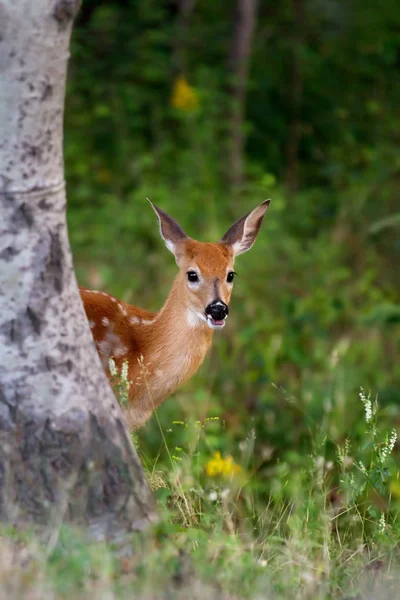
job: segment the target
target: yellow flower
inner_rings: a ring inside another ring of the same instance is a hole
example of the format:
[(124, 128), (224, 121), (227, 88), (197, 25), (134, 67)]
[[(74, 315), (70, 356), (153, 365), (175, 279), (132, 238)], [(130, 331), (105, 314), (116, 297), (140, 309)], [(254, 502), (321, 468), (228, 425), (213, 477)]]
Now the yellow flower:
[(232, 456), (229, 456), (225, 458), (221, 458), (221, 453), (219, 451), (215, 452), (215, 453), (213, 458), (209, 460), (206, 466), (206, 474), (211, 477), (215, 477), (219, 475), (226, 477), (231, 477), (241, 472), (241, 466), (235, 463)]
[(190, 86), (190, 85), (184, 77), (180, 76), (175, 81), (173, 87), (171, 99), (171, 105), (175, 108), (185, 111), (190, 111), (196, 109), (199, 103), (198, 97), (196, 92), (194, 88)]

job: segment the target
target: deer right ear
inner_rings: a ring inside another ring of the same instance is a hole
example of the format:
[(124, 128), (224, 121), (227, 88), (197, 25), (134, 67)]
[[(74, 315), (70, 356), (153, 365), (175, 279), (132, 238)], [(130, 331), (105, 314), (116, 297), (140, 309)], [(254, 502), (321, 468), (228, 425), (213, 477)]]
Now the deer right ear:
[(265, 200), (252, 211), (234, 223), (228, 231), (224, 235), (220, 242), (231, 246), (234, 256), (236, 256), (247, 251), (253, 246), (262, 223), (265, 213), (270, 203), (270, 200)]
[(173, 253), (178, 262), (179, 250), (180, 245), (189, 238), (188, 237), (176, 221), (165, 212), (156, 206), (148, 199), (147, 199), (157, 216), (159, 221), (160, 233), (161, 237), (163, 238), (167, 248)]

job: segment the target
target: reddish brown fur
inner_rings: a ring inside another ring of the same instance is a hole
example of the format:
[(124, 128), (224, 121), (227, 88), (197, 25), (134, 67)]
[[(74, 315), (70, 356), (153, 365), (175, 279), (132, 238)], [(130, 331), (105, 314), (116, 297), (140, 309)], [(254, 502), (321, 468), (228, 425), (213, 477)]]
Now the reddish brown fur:
[[(126, 304), (103, 292), (91, 291), (81, 288), (81, 296), (103, 366), (109, 376), (109, 358), (113, 358), (119, 371), (124, 362), (128, 360), (128, 378), (131, 383), (129, 394), (129, 406), (126, 410), (129, 425), (133, 428), (143, 425), (158, 405), (193, 375), (201, 364), (212, 342), (213, 333), (204, 314), (206, 306), (217, 299), (229, 304), (233, 284), (227, 282), (227, 273), (233, 269), (234, 259), (234, 246), (227, 243), (202, 243), (186, 237), (177, 224), (165, 213), (153, 207), (159, 216), (162, 236), (175, 255), (179, 268), (170, 293), (162, 309), (154, 313)], [(188, 284), (187, 271), (194, 268), (202, 277), (196, 289)], [(243, 237), (244, 225), (234, 239), (239, 244)], [(259, 206), (249, 215), (261, 210)], [(246, 237), (251, 228), (247, 224)]]
[[(91, 331), (108, 377), (109, 375), (108, 360), (112, 356), (119, 371), (124, 361), (128, 361), (128, 378), (131, 383), (129, 398), (135, 410), (128, 411), (128, 419), (131, 426), (135, 429), (148, 419), (155, 408), (195, 373), (203, 361), (212, 341), (213, 332), (206, 323), (200, 322), (197, 327), (188, 327), (185, 315), (189, 302), (199, 310), (204, 310), (204, 306), (213, 300), (213, 282), (219, 278), (220, 298), (228, 305), (231, 293), (226, 282), (226, 273), (228, 265), (233, 265), (233, 255), (228, 247), (217, 244), (203, 244), (190, 239), (185, 244), (185, 251), (181, 269), (175, 280), (169, 296), (163, 308), (156, 314), (122, 302), (111, 296), (102, 292), (94, 292), (81, 288), (81, 295), (89, 322), (95, 324)], [(196, 265), (205, 278), (212, 280), (198, 295), (187, 288), (185, 275), (188, 268)], [(138, 319), (138, 323), (131, 323), (132, 319)], [(103, 319), (108, 319), (109, 323), (103, 324)]]
[(215, 299), (215, 285), (218, 285), (218, 294), (221, 300), (228, 305), (230, 300), (232, 289), (232, 285), (226, 283), (226, 278), (228, 270), (233, 270), (234, 260), (232, 249), (228, 246), (217, 243), (203, 243), (193, 240), (187, 240), (183, 245), (183, 250), (182, 255), (178, 254), (180, 272), (186, 273), (191, 268), (197, 267), (207, 285), (195, 292), (188, 289), (186, 285), (182, 286), (180, 293), (184, 293), (187, 299), (192, 301), (194, 306), (201, 311), (210, 302)]

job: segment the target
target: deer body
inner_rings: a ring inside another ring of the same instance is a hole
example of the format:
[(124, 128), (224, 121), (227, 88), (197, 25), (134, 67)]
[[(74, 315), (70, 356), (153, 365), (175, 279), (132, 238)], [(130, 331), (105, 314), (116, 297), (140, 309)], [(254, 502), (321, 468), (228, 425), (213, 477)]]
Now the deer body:
[[(157, 313), (152, 313), (121, 302), (108, 294), (81, 289), (81, 295), (92, 330), (93, 337), (105, 371), (109, 375), (109, 357), (113, 358), (119, 371), (124, 361), (128, 361), (128, 379), (131, 383), (129, 395), (132, 404), (125, 409), (129, 426), (133, 429), (140, 427), (148, 420), (154, 410), (165, 398), (173, 393), (195, 373), (203, 361), (212, 341), (213, 331), (207, 327), (202, 327), (199, 332), (184, 321), (175, 321), (174, 317), (180, 298), (176, 292), (178, 284), (176, 280), (169, 296), (163, 308)], [(170, 328), (174, 321), (176, 326)]]
[(269, 202), (268, 200), (233, 225), (220, 242), (214, 244), (198, 242), (187, 237), (176, 222), (164, 212), (152, 205), (159, 219), (161, 234), (168, 248), (174, 253), (179, 269), (168, 298), (160, 311), (155, 313), (124, 303), (104, 292), (92, 291), (81, 288), (80, 292), (95, 343), (105, 371), (109, 377), (109, 358), (113, 358), (119, 370), (124, 362), (128, 361), (128, 379), (131, 383), (129, 393), (129, 406), (125, 409), (129, 427), (136, 429), (144, 424), (158, 405), (191, 377), (201, 365), (212, 342), (214, 329), (222, 328), (225, 324), (232, 287), (234, 259), (236, 255), (249, 249), (254, 242)]

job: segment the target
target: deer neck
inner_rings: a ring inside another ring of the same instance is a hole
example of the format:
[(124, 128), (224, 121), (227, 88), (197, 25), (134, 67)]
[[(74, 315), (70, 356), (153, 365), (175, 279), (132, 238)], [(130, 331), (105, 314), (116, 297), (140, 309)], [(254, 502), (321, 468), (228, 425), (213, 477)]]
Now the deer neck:
[(208, 327), (206, 322), (199, 319), (191, 308), (186, 298), (182, 293), (182, 287), (185, 283), (179, 273), (175, 279), (169, 295), (162, 309), (157, 314), (156, 321), (161, 338), (174, 344), (197, 345), (207, 342), (210, 345), (213, 335), (213, 330)]
[(150, 416), (155, 408), (169, 395), (174, 392), (195, 373), (203, 361), (212, 341), (213, 331), (204, 323), (196, 321), (188, 315), (189, 307), (181, 292), (184, 281), (180, 280), (178, 275), (173, 285), (170, 293), (162, 309), (146, 322), (142, 321), (136, 332), (136, 339), (138, 343), (140, 355), (130, 374), (131, 378), (134, 382), (130, 391), (132, 404), (129, 410), (128, 420), (133, 428), (143, 425)]
[(191, 311), (186, 298), (182, 294), (182, 287), (185, 283), (178, 274), (174, 282), (169, 295), (163, 307), (156, 315), (152, 325), (153, 333), (153, 340), (149, 347), (149, 358), (165, 365), (167, 369), (171, 363), (171, 369), (176, 372), (181, 364), (182, 370), (187, 370), (192, 375), (203, 360), (211, 344), (213, 336), (213, 331)]

